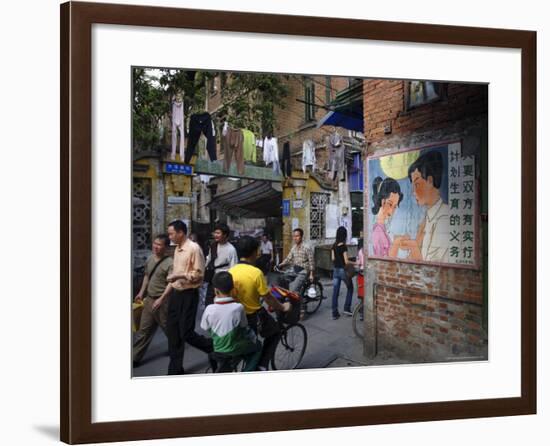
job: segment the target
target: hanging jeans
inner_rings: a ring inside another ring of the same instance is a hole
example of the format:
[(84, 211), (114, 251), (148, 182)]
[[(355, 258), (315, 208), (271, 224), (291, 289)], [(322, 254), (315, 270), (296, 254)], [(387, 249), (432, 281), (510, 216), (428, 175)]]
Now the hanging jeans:
[(239, 175), (244, 175), (244, 162), (243, 143), (244, 139), (242, 131), (239, 129), (228, 128), (226, 133), (223, 137), (224, 145), (224, 168), (225, 172), (228, 172), (231, 164), (232, 158), (234, 157)]
[(351, 307), (353, 291), (353, 284), (352, 280), (348, 278), (344, 269), (345, 268), (334, 268), (333, 273), (333, 284), (332, 307), (332, 316), (339, 316), (338, 305), (338, 300), (340, 289), (341, 282), (344, 281), (347, 288), (347, 292), (345, 301), (344, 306), (344, 311), (351, 312)]
[(216, 141), (214, 125), (209, 113), (205, 112), (206, 113), (195, 114), (191, 115), (189, 125), (189, 134), (187, 147), (184, 163), (188, 165), (191, 158), (195, 152), (196, 146), (201, 135), (204, 134), (207, 139), (207, 145), (206, 147), (211, 161), (215, 161), (217, 159), (216, 152)]
[(292, 168), (291, 165), (290, 145), (289, 142), (285, 142), (283, 146), (282, 165), (282, 171), (284, 176), (286, 177), (290, 177)]
[(172, 143), (171, 160), (175, 160), (176, 156), (177, 142), (178, 130), (180, 137), (180, 142), (179, 146), (180, 160), (184, 160), (184, 107), (183, 102), (177, 102), (173, 101), (172, 104), (172, 137), (171, 142)]

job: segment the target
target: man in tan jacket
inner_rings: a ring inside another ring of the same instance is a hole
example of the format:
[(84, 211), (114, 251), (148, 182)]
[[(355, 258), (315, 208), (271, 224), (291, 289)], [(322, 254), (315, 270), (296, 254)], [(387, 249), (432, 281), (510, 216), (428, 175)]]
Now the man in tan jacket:
[(152, 254), (148, 259), (145, 266), (145, 272), (141, 288), (134, 300), (136, 303), (143, 302), (143, 308), (141, 316), (139, 329), (136, 333), (134, 340), (133, 351), (133, 366), (137, 366), (142, 359), (154, 336), (159, 325), (166, 334), (168, 302), (171, 289), (171, 284), (167, 283), (167, 277), (172, 271), (172, 257), (167, 255), (167, 251), (169, 244), (169, 237), (165, 234), (161, 234), (155, 237), (152, 248)]
[(187, 227), (184, 222), (177, 220), (168, 225), (168, 233), (170, 240), (176, 244), (173, 262), (173, 272), (166, 279), (173, 285), (168, 305), (168, 311), (167, 330), (170, 360), (168, 370), (168, 375), (184, 374), (183, 362), (185, 342), (207, 353), (213, 352), (212, 340), (200, 335), (195, 332), (195, 322), (199, 300), (198, 289), (201, 285), (204, 277), (205, 263), (204, 256), (199, 245), (187, 238)]

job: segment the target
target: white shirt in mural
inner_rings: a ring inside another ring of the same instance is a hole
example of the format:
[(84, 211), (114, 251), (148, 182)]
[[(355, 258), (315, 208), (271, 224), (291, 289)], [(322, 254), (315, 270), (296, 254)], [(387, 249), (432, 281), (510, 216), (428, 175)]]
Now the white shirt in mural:
[(443, 202), (441, 197), (434, 205), (427, 210), (425, 218), (424, 234), (421, 251), (423, 260), (428, 261), (445, 263), (449, 263), (449, 206)]

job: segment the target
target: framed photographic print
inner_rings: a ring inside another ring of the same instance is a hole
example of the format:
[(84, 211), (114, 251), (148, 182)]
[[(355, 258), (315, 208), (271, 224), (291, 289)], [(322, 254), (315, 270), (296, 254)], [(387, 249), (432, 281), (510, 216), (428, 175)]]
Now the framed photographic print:
[[(61, 281), (61, 439), (69, 444), (527, 414), (536, 412), (536, 206), (536, 134), (536, 32), (122, 5), (71, 2), (61, 5), (61, 202), (62, 206)], [(354, 383), (349, 392), (341, 392), (342, 382)], [(325, 54), (338, 54), (339, 64)]]

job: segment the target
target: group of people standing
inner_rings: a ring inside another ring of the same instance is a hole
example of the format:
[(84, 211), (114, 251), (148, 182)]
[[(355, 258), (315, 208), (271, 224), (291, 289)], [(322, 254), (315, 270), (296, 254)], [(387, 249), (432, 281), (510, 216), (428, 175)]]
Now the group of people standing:
[[(214, 231), (214, 242), (206, 259), (199, 245), (187, 236), (187, 225), (178, 219), (168, 225), (168, 235), (158, 235), (153, 242), (153, 255), (147, 260), (142, 287), (135, 298), (136, 302), (144, 302), (140, 325), (135, 337), (133, 352), (134, 367), (139, 364), (159, 325), (164, 331), (168, 339), (169, 360), (168, 375), (183, 374), (185, 342), (208, 354), (211, 367), (215, 372), (228, 371), (222, 357), (242, 355), (247, 357), (247, 367), (251, 370), (265, 370), (278, 340), (279, 326), (262, 305), (262, 300), (276, 311), (287, 312), (291, 308), (289, 302), (281, 303), (271, 294), (264, 274), (256, 265), (260, 243), (251, 236), (243, 236), (238, 240), (236, 248), (228, 242), (229, 228), (224, 224), (217, 224)], [(210, 337), (198, 334), (194, 329), (199, 303), (199, 290), (206, 278), (208, 284), (205, 307), (200, 326), (209, 333)], [(170, 242), (175, 245), (173, 257), (166, 255)], [(258, 342), (257, 333), (263, 338), (263, 343)]]
[[(262, 265), (270, 265), (274, 263), (273, 248), (267, 237), (263, 235), (261, 243), (251, 236), (240, 237), (235, 246), (229, 242), (230, 228), (222, 222), (214, 226), (214, 240), (205, 259), (202, 248), (187, 235), (187, 225), (178, 219), (168, 225), (168, 234), (158, 235), (153, 242), (152, 254), (146, 263), (142, 285), (134, 300), (143, 303), (140, 325), (135, 337), (133, 348), (133, 360), (134, 368), (139, 365), (158, 327), (162, 328), (168, 339), (169, 362), (168, 375), (183, 374), (185, 342), (208, 354), (212, 370), (219, 372), (229, 371), (226, 359), (236, 356), (245, 357), (245, 370), (265, 370), (277, 344), (280, 327), (262, 304), (262, 300), (276, 311), (285, 312), (291, 309), (289, 302), (281, 303), (271, 294)], [(351, 315), (351, 303), (353, 292), (353, 284), (347, 272), (348, 268), (362, 262), (353, 262), (348, 258), (346, 241), (347, 233), (345, 227), (339, 227), (332, 249), (332, 258), (334, 265), (332, 307), (332, 319), (339, 319), (338, 296), (342, 280), (347, 285), (347, 293), (344, 305), (344, 314)], [(303, 230), (297, 227), (293, 232), (293, 246), (286, 258), (277, 266), (281, 268), (289, 266), (294, 270), (295, 278), (289, 285), (290, 291), (299, 291), (307, 279), (313, 280), (314, 270), (313, 250), (303, 242)], [(206, 284), (205, 308), (200, 325), (210, 336), (199, 335), (194, 329), (200, 301), (199, 289)], [(166, 255), (171, 243), (175, 246), (173, 256)], [(261, 343), (257, 335), (264, 339)]]

